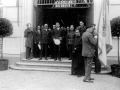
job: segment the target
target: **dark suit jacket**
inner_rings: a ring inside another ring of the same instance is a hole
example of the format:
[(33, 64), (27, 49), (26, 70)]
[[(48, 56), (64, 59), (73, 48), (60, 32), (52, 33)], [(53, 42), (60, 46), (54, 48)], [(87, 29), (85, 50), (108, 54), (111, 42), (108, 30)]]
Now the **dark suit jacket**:
[(54, 29), (53, 28), (50, 32), (50, 42), (54, 43), (53, 42), (53, 33)]
[(24, 32), (24, 36), (26, 39), (25, 43), (25, 47), (27, 47), (32, 48), (33, 44), (33, 31), (29, 29), (26, 29)]
[(68, 44), (74, 44), (75, 34), (75, 32), (69, 32), (66, 37), (67, 43)]
[[(53, 32), (53, 38), (58, 39), (60, 39), (60, 36), (63, 40), (64, 36), (64, 33), (63, 29), (60, 28), (58, 31), (56, 27)], [(62, 44), (62, 39), (61, 42)]]
[(64, 34), (62, 29), (61, 28), (58, 30), (56, 29), (58, 28), (54, 29), (53, 33), (53, 37), (56, 39), (60, 39), (58, 38), (63, 37), (63, 33)]
[(39, 30), (40, 31), (37, 30), (35, 31), (34, 32), (34, 44), (36, 42), (38, 44), (40, 40), (40, 35), (41, 31)]
[(76, 48), (75, 52), (76, 51), (82, 51), (82, 38), (79, 36), (78, 38), (76, 35), (74, 43), (74, 48)]
[(49, 44), (50, 36), (50, 31), (48, 29), (47, 31), (44, 29), (43, 29), (40, 34), (40, 42), (43, 44)]
[(95, 47), (97, 43), (97, 42), (94, 38), (92, 34), (86, 31), (86, 32), (83, 33), (82, 38), (82, 56), (87, 57), (94, 57), (95, 53)]
[(80, 32), (81, 36), (82, 36), (82, 35), (86, 30), (86, 26), (80, 27), (82, 26), (78, 26), (78, 28)]

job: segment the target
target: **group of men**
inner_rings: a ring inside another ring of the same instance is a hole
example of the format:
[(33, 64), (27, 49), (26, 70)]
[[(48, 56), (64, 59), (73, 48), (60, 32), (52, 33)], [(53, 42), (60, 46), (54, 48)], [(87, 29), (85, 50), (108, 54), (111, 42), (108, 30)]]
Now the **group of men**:
[[(61, 25), (57, 22), (54, 26), (53, 24), (53, 28), (51, 30), (48, 26), (48, 24), (44, 24), (44, 26), (42, 27), (38, 26), (36, 31), (35, 29), (34, 32), (31, 27), (31, 24), (27, 24), (27, 28), (24, 33), (24, 35), (26, 39), (26, 45), (25, 43), (26, 49), (26, 59), (30, 59), (31, 57), (31, 52), (33, 55), (33, 57), (38, 58), (40, 59), (38, 60), (42, 60), (43, 55), (44, 56), (46, 61), (47, 60), (49, 59), (47, 58), (50, 54), (52, 60), (53, 58), (56, 62), (57, 58), (60, 62), (61, 61), (61, 57), (65, 55), (65, 53), (67, 58), (68, 56), (70, 61), (72, 58), (72, 50), (74, 42), (75, 33), (74, 30), (75, 30), (74, 25), (70, 25), (70, 28), (69, 25), (66, 29), (62, 27), (59, 26)], [(83, 22), (81, 20), (80, 22), (80, 26), (76, 27), (82, 30), (79, 31), (85, 31), (86, 29), (86, 27), (85, 27)], [(56, 44), (59, 42), (59, 45)]]
[[(26, 38), (26, 45), (25, 43), (26, 49), (26, 59), (30, 59), (30, 56), (31, 52), (36, 52), (35, 57), (39, 56), (39, 59), (37, 60), (42, 60), (42, 58), (44, 53), (45, 60), (48, 60), (48, 48), (50, 48), (51, 53), (50, 51), (51, 58), (53, 58), (55, 62), (58, 58), (59, 61), (61, 61), (61, 52), (64, 52), (63, 46), (64, 44), (69, 53), (69, 59), (72, 60), (72, 53), (74, 45), (74, 40), (75, 34), (74, 30), (74, 25), (72, 25), (66, 29), (62, 27), (60, 27), (60, 25), (57, 21), (55, 25), (54, 24), (52, 29), (51, 30), (48, 26), (48, 24), (44, 24), (44, 26), (42, 27), (38, 26), (37, 29), (38, 30), (33, 31), (31, 28), (31, 24), (29, 23), (27, 24), (27, 28), (24, 33), (24, 37)], [(82, 56), (83, 56), (86, 63), (85, 70), (85, 75), (84, 82), (92, 82), (93, 78), (90, 77), (92, 67), (93, 59), (95, 56), (95, 49), (97, 41), (95, 40), (94, 35), (97, 35), (94, 33), (95, 27), (95, 25), (92, 25), (87, 28), (86, 27), (82, 21), (79, 22), (80, 25), (75, 29), (79, 30), (81, 38), (82, 38)], [(101, 66), (99, 61), (97, 57), (95, 59), (96, 64), (94, 65), (99, 66), (97, 65)], [(101, 67), (100, 66), (98, 70), (96, 67), (95, 71), (96, 73), (99, 72)], [(34, 46), (34, 50), (33, 48)]]

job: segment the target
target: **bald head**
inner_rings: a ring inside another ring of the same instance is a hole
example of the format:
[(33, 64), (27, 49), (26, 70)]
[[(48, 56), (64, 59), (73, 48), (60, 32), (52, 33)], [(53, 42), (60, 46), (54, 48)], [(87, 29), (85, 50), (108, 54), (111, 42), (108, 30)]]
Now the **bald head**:
[(47, 29), (48, 29), (48, 24), (44, 24), (44, 28)]
[(56, 27), (56, 25), (53, 25), (53, 29), (57, 28)]
[(38, 26), (37, 29), (40, 29), (40, 26)]

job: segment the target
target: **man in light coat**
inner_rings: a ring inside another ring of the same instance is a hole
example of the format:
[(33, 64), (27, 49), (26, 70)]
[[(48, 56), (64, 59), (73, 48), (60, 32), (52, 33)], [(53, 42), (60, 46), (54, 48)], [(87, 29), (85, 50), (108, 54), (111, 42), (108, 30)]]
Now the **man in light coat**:
[(25, 26), (27, 26), (27, 29), (25, 29), (24, 34), (25, 39), (26, 39), (25, 43), (26, 51), (26, 59), (29, 59), (30, 61), (31, 57), (31, 56), (33, 48), (33, 31), (31, 27), (31, 24), (29, 23)]
[(95, 54), (95, 47), (97, 43), (97, 40), (93, 37), (93, 33), (95, 29), (94, 26), (95, 25), (90, 25), (86, 31), (86, 32), (83, 33), (82, 38), (82, 56), (84, 57), (85, 63), (85, 76), (83, 81), (86, 82), (92, 83), (94, 81), (91, 81), (95, 79), (93, 78), (91, 78), (91, 72), (92, 68), (93, 58)]

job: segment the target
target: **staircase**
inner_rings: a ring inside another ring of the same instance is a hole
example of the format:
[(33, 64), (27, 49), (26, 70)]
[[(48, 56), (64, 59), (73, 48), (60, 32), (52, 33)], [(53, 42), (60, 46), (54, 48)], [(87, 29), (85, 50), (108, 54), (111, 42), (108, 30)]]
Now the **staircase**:
[[(42, 59), (44, 60), (39, 60), (38, 62), (38, 59), (33, 59), (29, 60), (23, 59), (22, 62), (16, 62), (16, 64), (14, 65), (10, 65), (11, 70), (12, 69), (19, 70), (26, 70), (41, 71), (49, 71), (64, 72), (70, 72), (71, 70), (71, 60), (67, 60), (66, 58), (63, 58), (62, 61), (55, 61), (52, 59), (46, 60)], [(92, 67), (93, 69), (94, 71), (94, 63)], [(104, 69), (103, 65), (102, 68), (103, 69)]]

